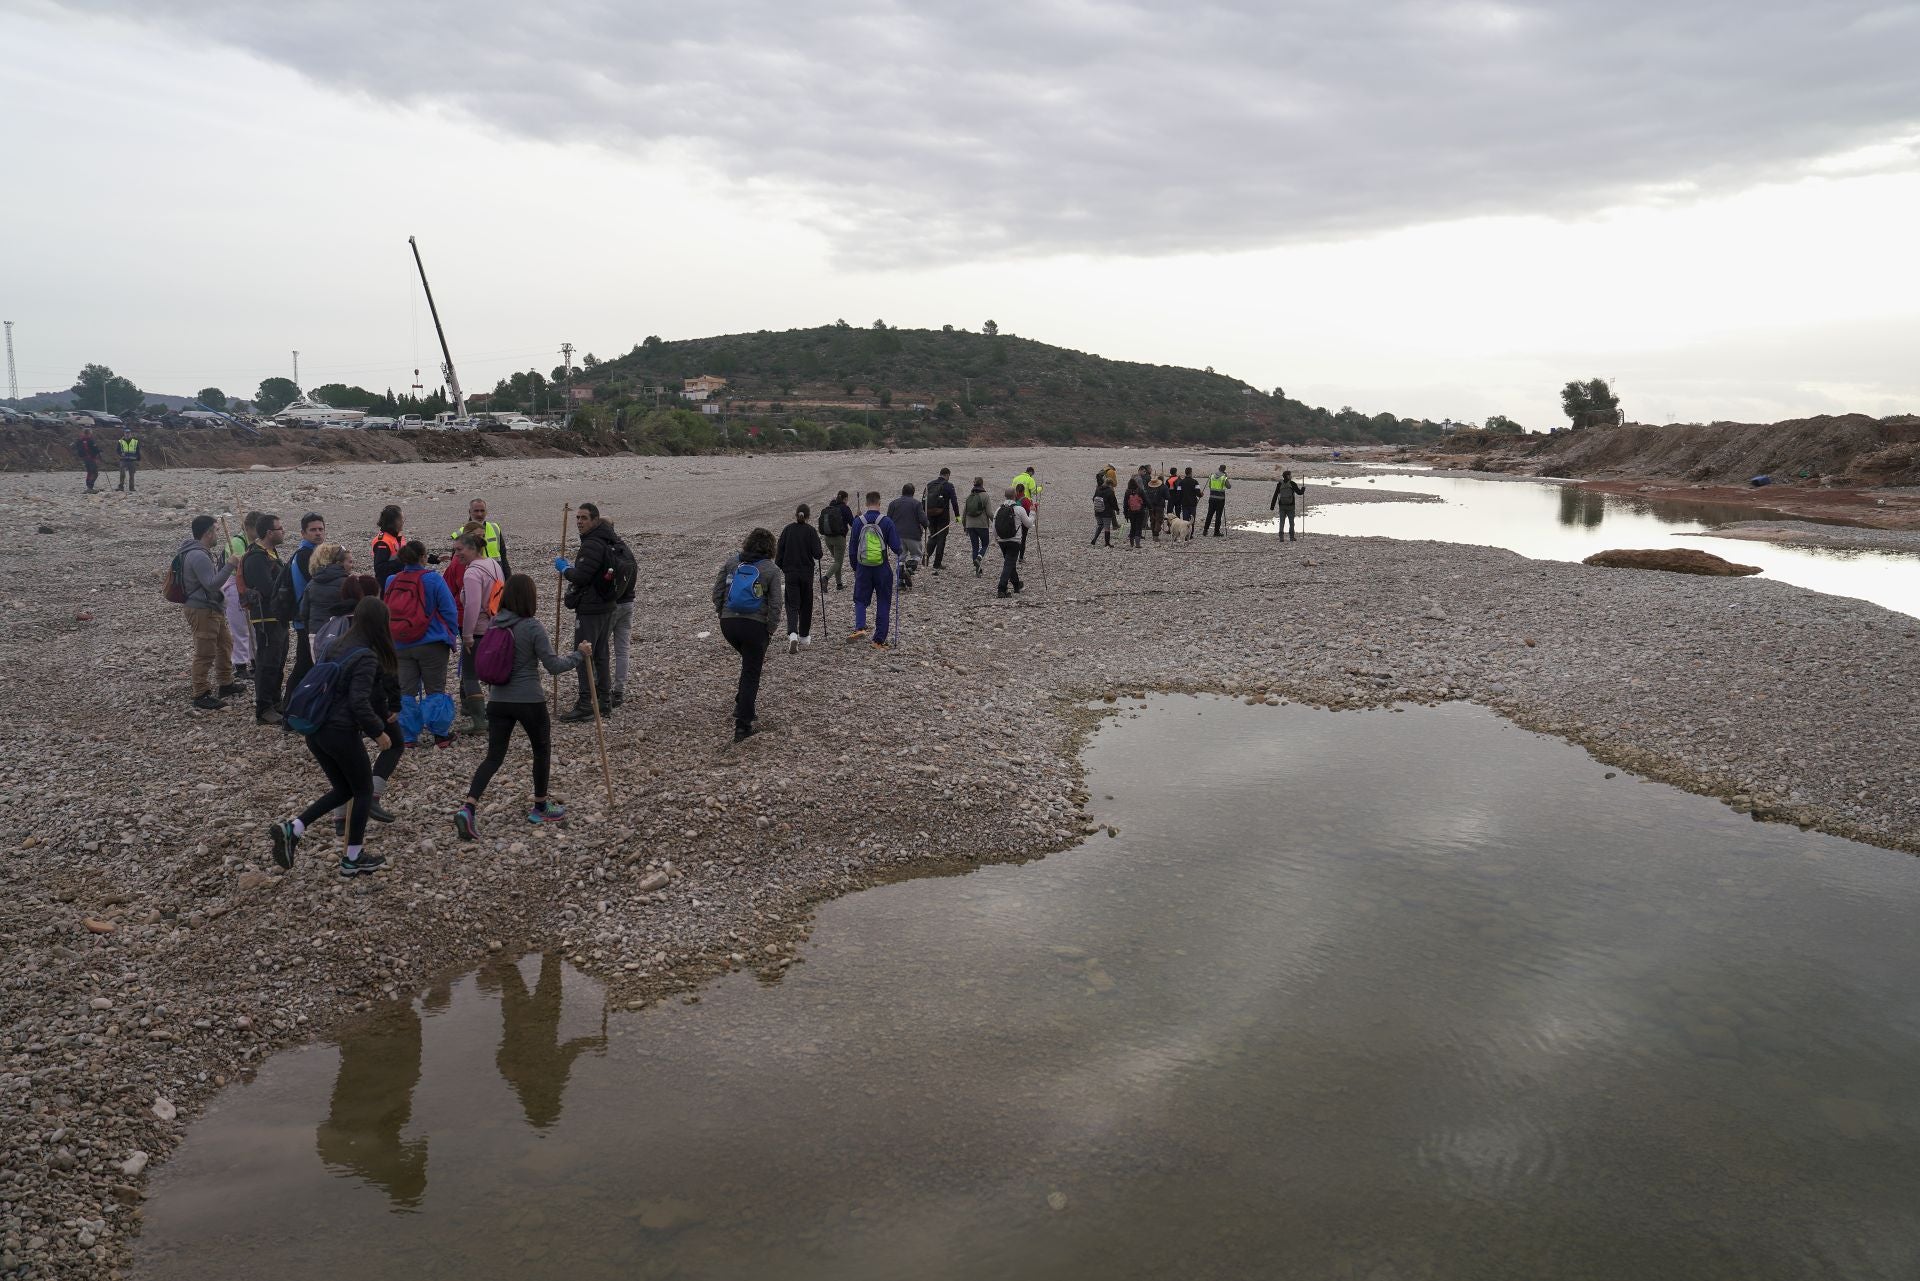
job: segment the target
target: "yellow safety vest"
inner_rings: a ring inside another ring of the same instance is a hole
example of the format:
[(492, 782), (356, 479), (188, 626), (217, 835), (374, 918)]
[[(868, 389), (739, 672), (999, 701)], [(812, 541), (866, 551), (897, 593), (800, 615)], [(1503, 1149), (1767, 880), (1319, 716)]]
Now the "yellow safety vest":
[(1030, 499), (1037, 501), (1041, 489), (1040, 485), (1030, 473), (1024, 471), (1015, 477), (1011, 483), (1011, 485), (1024, 487), (1025, 494)]
[[(498, 561), (501, 552), (500, 535), (500, 528), (495, 522), (487, 521), (484, 526), (484, 534), (486, 541), (486, 555)], [(451, 540), (457, 541), (462, 535), (462, 529), (455, 529), (449, 536)]]
[(118, 441), (118, 448), (121, 461), (126, 462), (137, 462), (139, 458), (139, 445), (137, 439), (131, 436)]
[(1223, 495), (1228, 487), (1228, 479), (1224, 474), (1216, 473), (1209, 480), (1210, 491), (1216, 495)]

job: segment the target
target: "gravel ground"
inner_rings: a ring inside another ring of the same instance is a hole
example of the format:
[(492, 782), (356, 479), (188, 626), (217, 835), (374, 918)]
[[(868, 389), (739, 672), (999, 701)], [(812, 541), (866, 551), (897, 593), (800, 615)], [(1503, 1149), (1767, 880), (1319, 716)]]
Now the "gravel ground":
[[(147, 472), (139, 495), (80, 496), (77, 473), (0, 476), (9, 623), (0, 640), (10, 691), (0, 782), (0, 1277), (105, 1277), (126, 1266), (148, 1162), (162, 1159), (215, 1088), (248, 1074), (265, 1055), (497, 950), (557, 946), (632, 1003), (690, 992), (701, 977), (744, 964), (774, 977), (799, 955), (812, 902), (878, 880), (1042, 854), (1092, 834), (1074, 753), (1103, 698), (1151, 689), (1206, 690), (1340, 706), (1468, 698), (1589, 746), (1603, 759), (1725, 798), (1738, 807), (1903, 849), (1920, 850), (1920, 656), (1914, 619), (1772, 582), (1602, 570), (1466, 546), (1315, 535), (1288, 545), (1248, 532), (1176, 546), (1089, 548), (1085, 477), (1117, 450), (376, 465), (273, 473)], [(323, 789), (298, 740), (254, 726), (243, 710), (189, 712), (185, 627), (158, 595), (158, 576), (194, 510), (318, 510), (361, 556), (379, 506), (397, 500), (420, 532), (452, 530), (472, 493), (487, 497), (522, 568), (551, 557), (565, 500), (594, 499), (632, 540), (643, 570), (628, 704), (607, 728), (620, 799), (607, 810), (590, 726), (557, 728), (556, 792), (574, 808), (570, 830), (528, 829), (520, 822), (529, 758), (520, 744), (490, 791), (482, 842), (458, 843), (448, 818), (481, 751), (471, 740), (405, 761), (388, 800), (400, 821), (370, 834), (392, 870), (348, 883), (331, 874), (331, 837), (312, 839), (290, 875), (270, 866), (264, 827)], [(717, 563), (752, 523), (778, 528), (796, 501), (925, 479), (943, 463), (1002, 482), (1030, 459), (1050, 483), (1045, 535), (1025, 599), (1005, 604), (960, 564), (908, 596), (903, 644), (887, 654), (843, 646), (850, 596), (830, 595), (811, 651), (769, 654), (760, 737), (734, 748), (728, 718), (736, 662), (715, 629), (707, 594)], [(1263, 516), (1268, 488), (1242, 483), (1228, 514)], [(1319, 488), (1315, 502), (1379, 500), (1382, 491)]]
[(1712, 534), (1698, 536), (1770, 542), (1778, 544), (1838, 551), (1883, 551), (1920, 554), (1920, 530), (1904, 529), (1873, 529), (1839, 526), (1803, 521), (1743, 521), (1716, 529)]

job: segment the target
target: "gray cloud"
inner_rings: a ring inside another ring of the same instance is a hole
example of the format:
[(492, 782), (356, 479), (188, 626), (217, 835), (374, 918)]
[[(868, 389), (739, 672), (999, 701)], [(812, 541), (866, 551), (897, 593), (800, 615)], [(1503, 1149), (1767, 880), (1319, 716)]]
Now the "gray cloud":
[(1568, 0), (1503, 4), (1486, 0), (1234, 0), (1197, 4), (1115, 4), (1097, 0), (937, 3), (878, 0), (717, 0), (711, 3), (465, 0), (266, 5), (234, 0), (55, 0), (70, 10), (157, 23), (294, 68), (321, 84), (395, 102), (449, 105), (510, 133), (632, 150), (656, 143), (684, 144), (725, 176), (803, 192), (843, 259), (873, 265), (1031, 252), (1156, 253), (1258, 246), (1486, 213), (1571, 213), (1626, 199), (1683, 197), (1795, 174), (1812, 159), (1920, 129), (1913, 67), (1920, 52), (1920, 8), (1846, 0)]

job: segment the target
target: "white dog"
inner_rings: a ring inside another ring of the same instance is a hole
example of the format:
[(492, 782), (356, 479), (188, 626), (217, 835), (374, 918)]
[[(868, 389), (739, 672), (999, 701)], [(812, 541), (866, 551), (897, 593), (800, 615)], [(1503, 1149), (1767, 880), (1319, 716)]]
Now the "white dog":
[(1191, 535), (1192, 523), (1176, 515), (1169, 515), (1166, 520), (1165, 527), (1174, 541), (1183, 541)]

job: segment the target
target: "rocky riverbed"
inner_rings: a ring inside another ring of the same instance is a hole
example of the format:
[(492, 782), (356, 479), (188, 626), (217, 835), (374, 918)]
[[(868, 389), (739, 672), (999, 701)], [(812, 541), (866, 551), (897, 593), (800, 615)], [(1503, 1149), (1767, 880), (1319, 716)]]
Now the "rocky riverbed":
[[(80, 496), (77, 473), (0, 476), (8, 618), (0, 649), (12, 691), (0, 780), (0, 1278), (108, 1276), (125, 1266), (149, 1164), (165, 1157), (203, 1101), (267, 1055), (500, 948), (558, 947), (629, 1002), (695, 998), (703, 976), (749, 966), (771, 977), (799, 962), (811, 903), (875, 881), (1039, 855), (1092, 835), (1074, 751), (1104, 701), (1148, 689), (1206, 690), (1337, 707), (1468, 698), (1589, 746), (1603, 759), (1725, 798), (1744, 811), (1920, 851), (1920, 656), (1914, 619), (1772, 582), (1602, 570), (1475, 547), (1317, 536), (1286, 544), (1247, 532), (1175, 546), (1088, 548), (1087, 479), (1116, 449), (670, 459), (498, 460), (245, 473), (149, 471), (138, 495)], [(331, 838), (318, 834), (289, 875), (268, 860), (265, 825), (324, 790), (298, 739), (255, 726), (245, 710), (189, 711), (185, 626), (158, 595), (159, 574), (194, 511), (319, 511), (362, 561), (377, 509), (394, 500), (429, 543), (439, 543), (477, 493), (506, 528), (516, 568), (538, 570), (554, 555), (566, 501), (595, 500), (633, 543), (643, 571), (626, 705), (606, 727), (618, 799), (608, 808), (589, 726), (557, 728), (556, 789), (574, 812), (564, 831), (522, 824), (529, 758), (519, 743), (489, 793), (480, 843), (458, 842), (448, 819), (481, 752), (471, 739), (405, 760), (388, 800), (400, 820), (369, 835), (392, 869), (350, 882), (333, 875)], [(1025, 598), (1003, 603), (968, 569), (964, 545), (907, 597), (902, 645), (886, 653), (845, 646), (850, 594), (827, 596), (811, 650), (770, 653), (760, 712), (766, 732), (736, 749), (728, 740), (735, 659), (714, 628), (708, 590), (719, 561), (754, 523), (778, 530), (796, 502), (926, 480), (941, 464), (1000, 483), (1033, 460), (1049, 489)], [(1230, 516), (1263, 516), (1269, 489), (1239, 460)], [(1380, 486), (1316, 488), (1314, 503), (1399, 498)]]
[(1804, 521), (1742, 521), (1716, 529), (1709, 535), (1699, 536), (1764, 542), (1833, 551), (1876, 551), (1920, 554), (1920, 529), (1883, 529), (1840, 526)]

